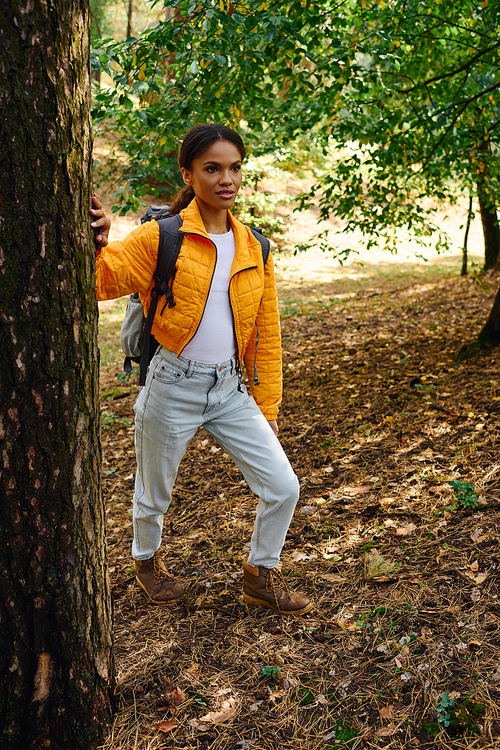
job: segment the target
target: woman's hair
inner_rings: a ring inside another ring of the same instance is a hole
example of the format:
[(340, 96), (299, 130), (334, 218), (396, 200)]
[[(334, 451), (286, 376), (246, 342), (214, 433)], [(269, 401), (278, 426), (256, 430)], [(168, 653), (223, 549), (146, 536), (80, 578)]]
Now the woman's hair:
[[(243, 161), (245, 157), (245, 149), (241, 136), (228, 127), (221, 124), (210, 123), (208, 124), (199, 124), (190, 129), (183, 140), (178, 159), (179, 166), (190, 170), (194, 159), (202, 155), (210, 146), (219, 141), (227, 141), (233, 144), (238, 150)], [(171, 215), (177, 214), (189, 204), (195, 196), (193, 186), (187, 185), (174, 195), (170, 202), (169, 211)]]

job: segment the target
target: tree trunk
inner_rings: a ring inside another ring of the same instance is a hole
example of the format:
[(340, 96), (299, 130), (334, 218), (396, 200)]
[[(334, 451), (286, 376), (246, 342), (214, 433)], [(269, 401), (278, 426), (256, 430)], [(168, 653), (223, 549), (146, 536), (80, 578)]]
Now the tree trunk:
[(133, 0), (128, 0), (128, 8), (127, 23), (127, 27), (126, 38), (128, 38), (132, 36), (132, 24), (133, 4)]
[(479, 334), (476, 340), (462, 346), (455, 358), (458, 362), (472, 357), (482, 350), (487, 350), (495, 347), (500, 344), (500, 289), (499, 289), (485, 325)]
[(488, 182), (488, 164), (491, 157), (491, 147), (490, 140), (486, 141), (482, 138), (479, 149), (481, 155), (483, 171), (480, 176), (477, 183), (477, 194), (480, 210), (483, 231), (485, 255), (485, 260), (483, 270), (487, 271), (495, 268), (499, 256), (500, 248), (500, 227), (497, 214), (496, 205), (491, 196), (486, 190)]
[(500, 228), (497, 215), (496, 207), (489, 201), (487, 201), (482, 191), (478, 188), (478, 198), (483, 231), (485, 253), (484, 272), (494, 268), (498, 260), (500, 248)]
[(473, 210), (473, 198), (472, 192), (469, 199), (469, 203), (466, 226), (462, 251), (462, 261), (461, 276), (467, 276), (468, 254), (468, 239), (470, 228)]
[(0, 747), (4, 750), (89, 750), (102, 742), (112, 710), (113, 665), (110, 593), (106, 570), (104, 515), (100, 484), (100, 461), (94, 248), (89, 226), (91, 146), (88, 0), (53, 0), (49, 3), (6, 0), (0, 6), (0, 37), (3, 55), (0, 82), (0, 162), (0, 438), (2, 445), (0, 488)]

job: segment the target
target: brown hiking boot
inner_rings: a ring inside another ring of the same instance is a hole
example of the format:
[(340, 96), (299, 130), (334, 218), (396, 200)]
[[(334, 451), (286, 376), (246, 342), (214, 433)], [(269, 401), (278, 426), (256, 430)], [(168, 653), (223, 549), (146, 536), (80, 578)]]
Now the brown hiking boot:
[(163, 561), (157, 551), (154, 556), (148, 560), (140, 561), (134, 559), (137, 582), (153, 603), (158, 604), (165, 604), (176, 601), (182, 597), (184, 593), (183, 586), (169, 575)]
[(263, 567), (253, 567), (243, 561), (244, 577), (243, 598), (246, 603), (256, 606), (264, 606), (272, 609), (283, 615), (301, 616), (312, 610), (314, 605), (307, 597), (299, 593), (291, 593), (280, 572), (276, 569), (270, 569)]

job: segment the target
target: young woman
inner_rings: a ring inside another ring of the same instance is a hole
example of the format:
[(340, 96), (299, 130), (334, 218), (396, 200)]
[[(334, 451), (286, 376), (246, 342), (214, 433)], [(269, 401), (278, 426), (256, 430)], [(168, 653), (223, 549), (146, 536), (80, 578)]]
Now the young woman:
[[(299, 493), (298, 481), (278, 440), (277, 414), (281, 396), (281, 351), (278, 303), (271, 255), (264, 266), (260, 244), (249, 230), (229, 213), (240, 187), (245, 149), (240, 136), (229, 128), (215, 123), (192, 127), (183, 142), (178, 159), (185, 186), (174, 198), (169, 212), (181, 215), (183, 239), (173, 284), (174, 308), (159, 304), (151, 332), (160, 344), (149, 368), (146, 384), (141, 390), (134, 407), (137, 466), (133, 510), (134, 539), (132, 548), (138, 584), (154, 603), (169, 603), (184, 595), (181, 584), (171, 579), (159, 555), (164, 515), (170, 505), (172, 488), (181, 459), (199, 426), (203, 426), (238, 465), (250, 488), (260, 497), (248, 560), (244, 564), (243, 599), (249, 604), (268, 607), (286, 615), (303, 615), (314, 607), (303, 594), (291, 593), (276, 567)], [(123, 241), (107, 243), (110, 223), (94, 195), (92, 214), (97, 246), (97, 299), (111, 299), (138, 292), (147, 315), (158, 251), (159, 229), (155, 220), (138, 226)], [(252, 396), (241, 383), (241, 364), (245, 365)]]

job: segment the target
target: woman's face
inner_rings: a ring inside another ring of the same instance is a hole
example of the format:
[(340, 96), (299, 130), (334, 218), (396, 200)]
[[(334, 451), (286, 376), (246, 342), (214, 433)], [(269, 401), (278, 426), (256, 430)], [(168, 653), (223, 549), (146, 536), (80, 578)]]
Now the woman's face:
[(241, 161), (241, 156), (235, 145), (227, 141), (218, 141), (212, 145), (200, 156), (194, 159), (189, 170), (182, 167), (182, 175), (185, 183), (193, 187), (197, 199), (212, 209), (225, 210), (230, 209), (234, 203), (242, 182)]

